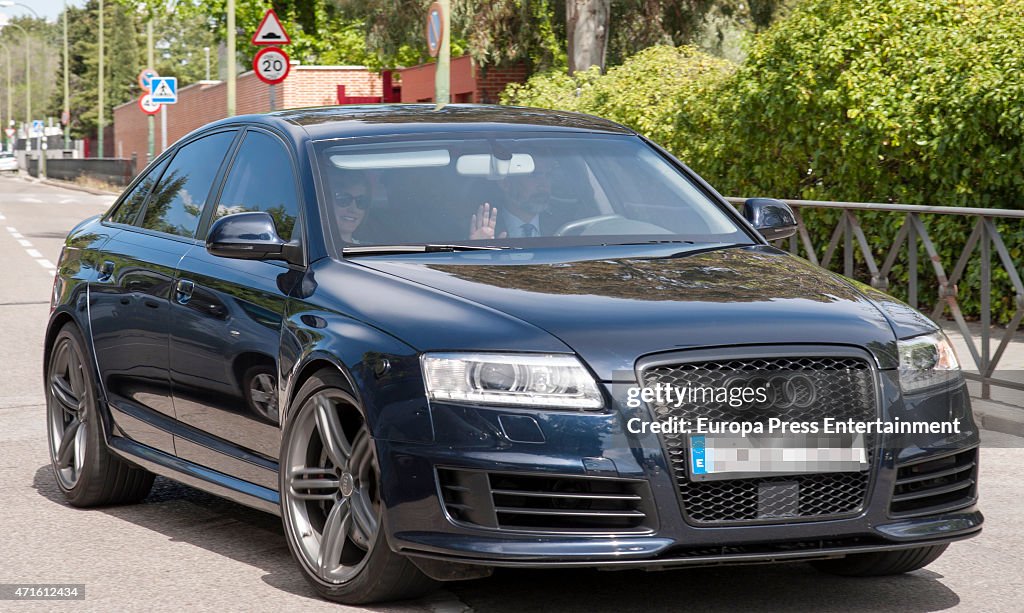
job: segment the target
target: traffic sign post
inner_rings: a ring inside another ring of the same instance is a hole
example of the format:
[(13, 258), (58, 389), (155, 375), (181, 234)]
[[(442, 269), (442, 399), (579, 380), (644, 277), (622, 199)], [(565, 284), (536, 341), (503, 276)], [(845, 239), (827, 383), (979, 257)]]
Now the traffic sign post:
[[(256, 53), (253, 63), (254, 71), (259, 79), (268, 84), (269, 88), (269, 103), (270, 111), (276, 110), (276, 84), (282, 82), (287, 76), (290, 70), (290, 58), (286, 52), (275, 46), (270, 46), (262, 49)], [(280, 20), (273, 9), (268, 9), (264, 15), (251, 40), (253, 45), (290, 45), (291, 41)]]
[(146, 68), (141, 71), (138, 76), (139, 87), (145, 91), (150, 91), (150, 83), (151, 79), (159, 77), (156, 71), (150, 68)]
[(435, 73), (435, 102), (438, 109), (450, 102), (450, 0), (438, 0), (432, 4), (428, 10), (426, 24), (427, 43), (430, 55), (437, 58)]
[(253, 67), (258, 78), (269, 85), (273, 85), (282, 82), (288, 75), (290, 68), (290, 59), (287, 53), (281, 49), (274, 47), (265, 47), (254, 56)]
[(177, 103), (177, 79), (174, 77), (155, 77), (150, 80), (152, 102), (159, 104), (173, 104)]
[(266, 12), (250, 42), (255, 45), (279, 45), (290, 44), (291, 40), (273, 9), (266, 10)]
[(162, 105), (153, 101), (151, 94), (147, 93), (139, 97), (138, 104), (140, 109), (146, 114), (151, 116), (154, 115), (160, 111)]

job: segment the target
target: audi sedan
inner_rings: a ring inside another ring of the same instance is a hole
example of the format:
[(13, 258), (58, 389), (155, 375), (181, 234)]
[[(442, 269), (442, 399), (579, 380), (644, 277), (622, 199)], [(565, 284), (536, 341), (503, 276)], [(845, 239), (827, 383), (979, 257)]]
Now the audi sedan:
[(496, 567), (647, 569), (754, 562), (810, 561), (821, 571), (850, 575), (895, 574), (925, 567), (954, 541), (978, 534), (983, 520), (976, 503), (978, 433), (956, 357), (937, 325), (884, 293), (829, 272), (772, 246), (796, 230), (794, 213), (780, 201), (750, 198), (738, 212), (697, 175), (656, 145), (623, 126), (587, 115), (493, 106), (397, 105), (306, 109), (224, 119), (187, 135), (148, 166), (105, 215), (82, 222), (68, 235), (54, 283), (44, 362), (49, 446), (55, 479), (71, 504), (84, 507), (142, 501), (157, 474), (280, 516), (288, 545), (302, 573), (323, 597), (350, 604), (414, 597), (445, 581), (485, 577)]

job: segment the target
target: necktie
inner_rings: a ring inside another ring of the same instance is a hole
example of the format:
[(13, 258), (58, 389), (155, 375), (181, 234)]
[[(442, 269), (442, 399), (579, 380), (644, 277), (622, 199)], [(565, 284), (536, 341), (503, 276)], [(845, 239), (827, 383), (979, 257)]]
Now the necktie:
[(523, 237), (532, 237), (537, 235), (538, 229), (531, 223), (524, 223), (521, 227)]

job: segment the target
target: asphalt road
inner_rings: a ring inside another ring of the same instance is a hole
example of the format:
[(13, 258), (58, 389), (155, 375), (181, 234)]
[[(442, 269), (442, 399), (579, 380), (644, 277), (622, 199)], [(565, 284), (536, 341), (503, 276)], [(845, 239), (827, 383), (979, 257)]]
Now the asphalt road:
[[(4, 177), (0, 181), (0, 333), (4, 349), (0, 361), (0, 583), (75, 583), (87, 586), (84, 602), (0, 602), (0, 610), (190, 610), (261, 611), (350, 610), (317, 599), (297, 572), (287, 550), (278, 519), (161, 479), (144, 504), (81, 511), (64, 504), (48, 466), (41, 375), (42, 342), (52, 278), (63, 235), (80, 219), (104, 211), (113, 199)], [(953, 545), (942, 558), (928, 568), (899, 578), (845, 579), (824, 576), (801, 564), (657, 572), (535, 571), (500, 572), (490, 579), (452, 585), (426, 600), (371, 609), (375, 611), (661, 611), (762, 611), (785, 610), (842, 611), (1024, 611), (1024, 479), (1024, 439), (988, 432), (982, 456), (982, 505), (988, 521), (981, 537)]]

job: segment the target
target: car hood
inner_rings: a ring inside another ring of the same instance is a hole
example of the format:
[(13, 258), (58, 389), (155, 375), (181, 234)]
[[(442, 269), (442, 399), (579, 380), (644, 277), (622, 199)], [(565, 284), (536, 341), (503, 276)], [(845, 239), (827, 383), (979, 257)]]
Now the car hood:
[(877, 306), (840, 277), (775, 248), (756, 246), (710, 249), (676, 247), (653, 255), (616, 257), (607, 248), (579, 257), (568, 259), (558, 250), (468, 252), (391, 258), (374, 257), (355, 260), (361, 265), (489, 307), (545, 330), (573, 349), (606, 381), (632, 379), (635, 361), (641, 356), (659, 352), (718, 346), (781, 344), (837, 344), (863, 347), (874, 353), (883, 367), (892, 367), (895, 349), (895, 337), (892, 327)]

